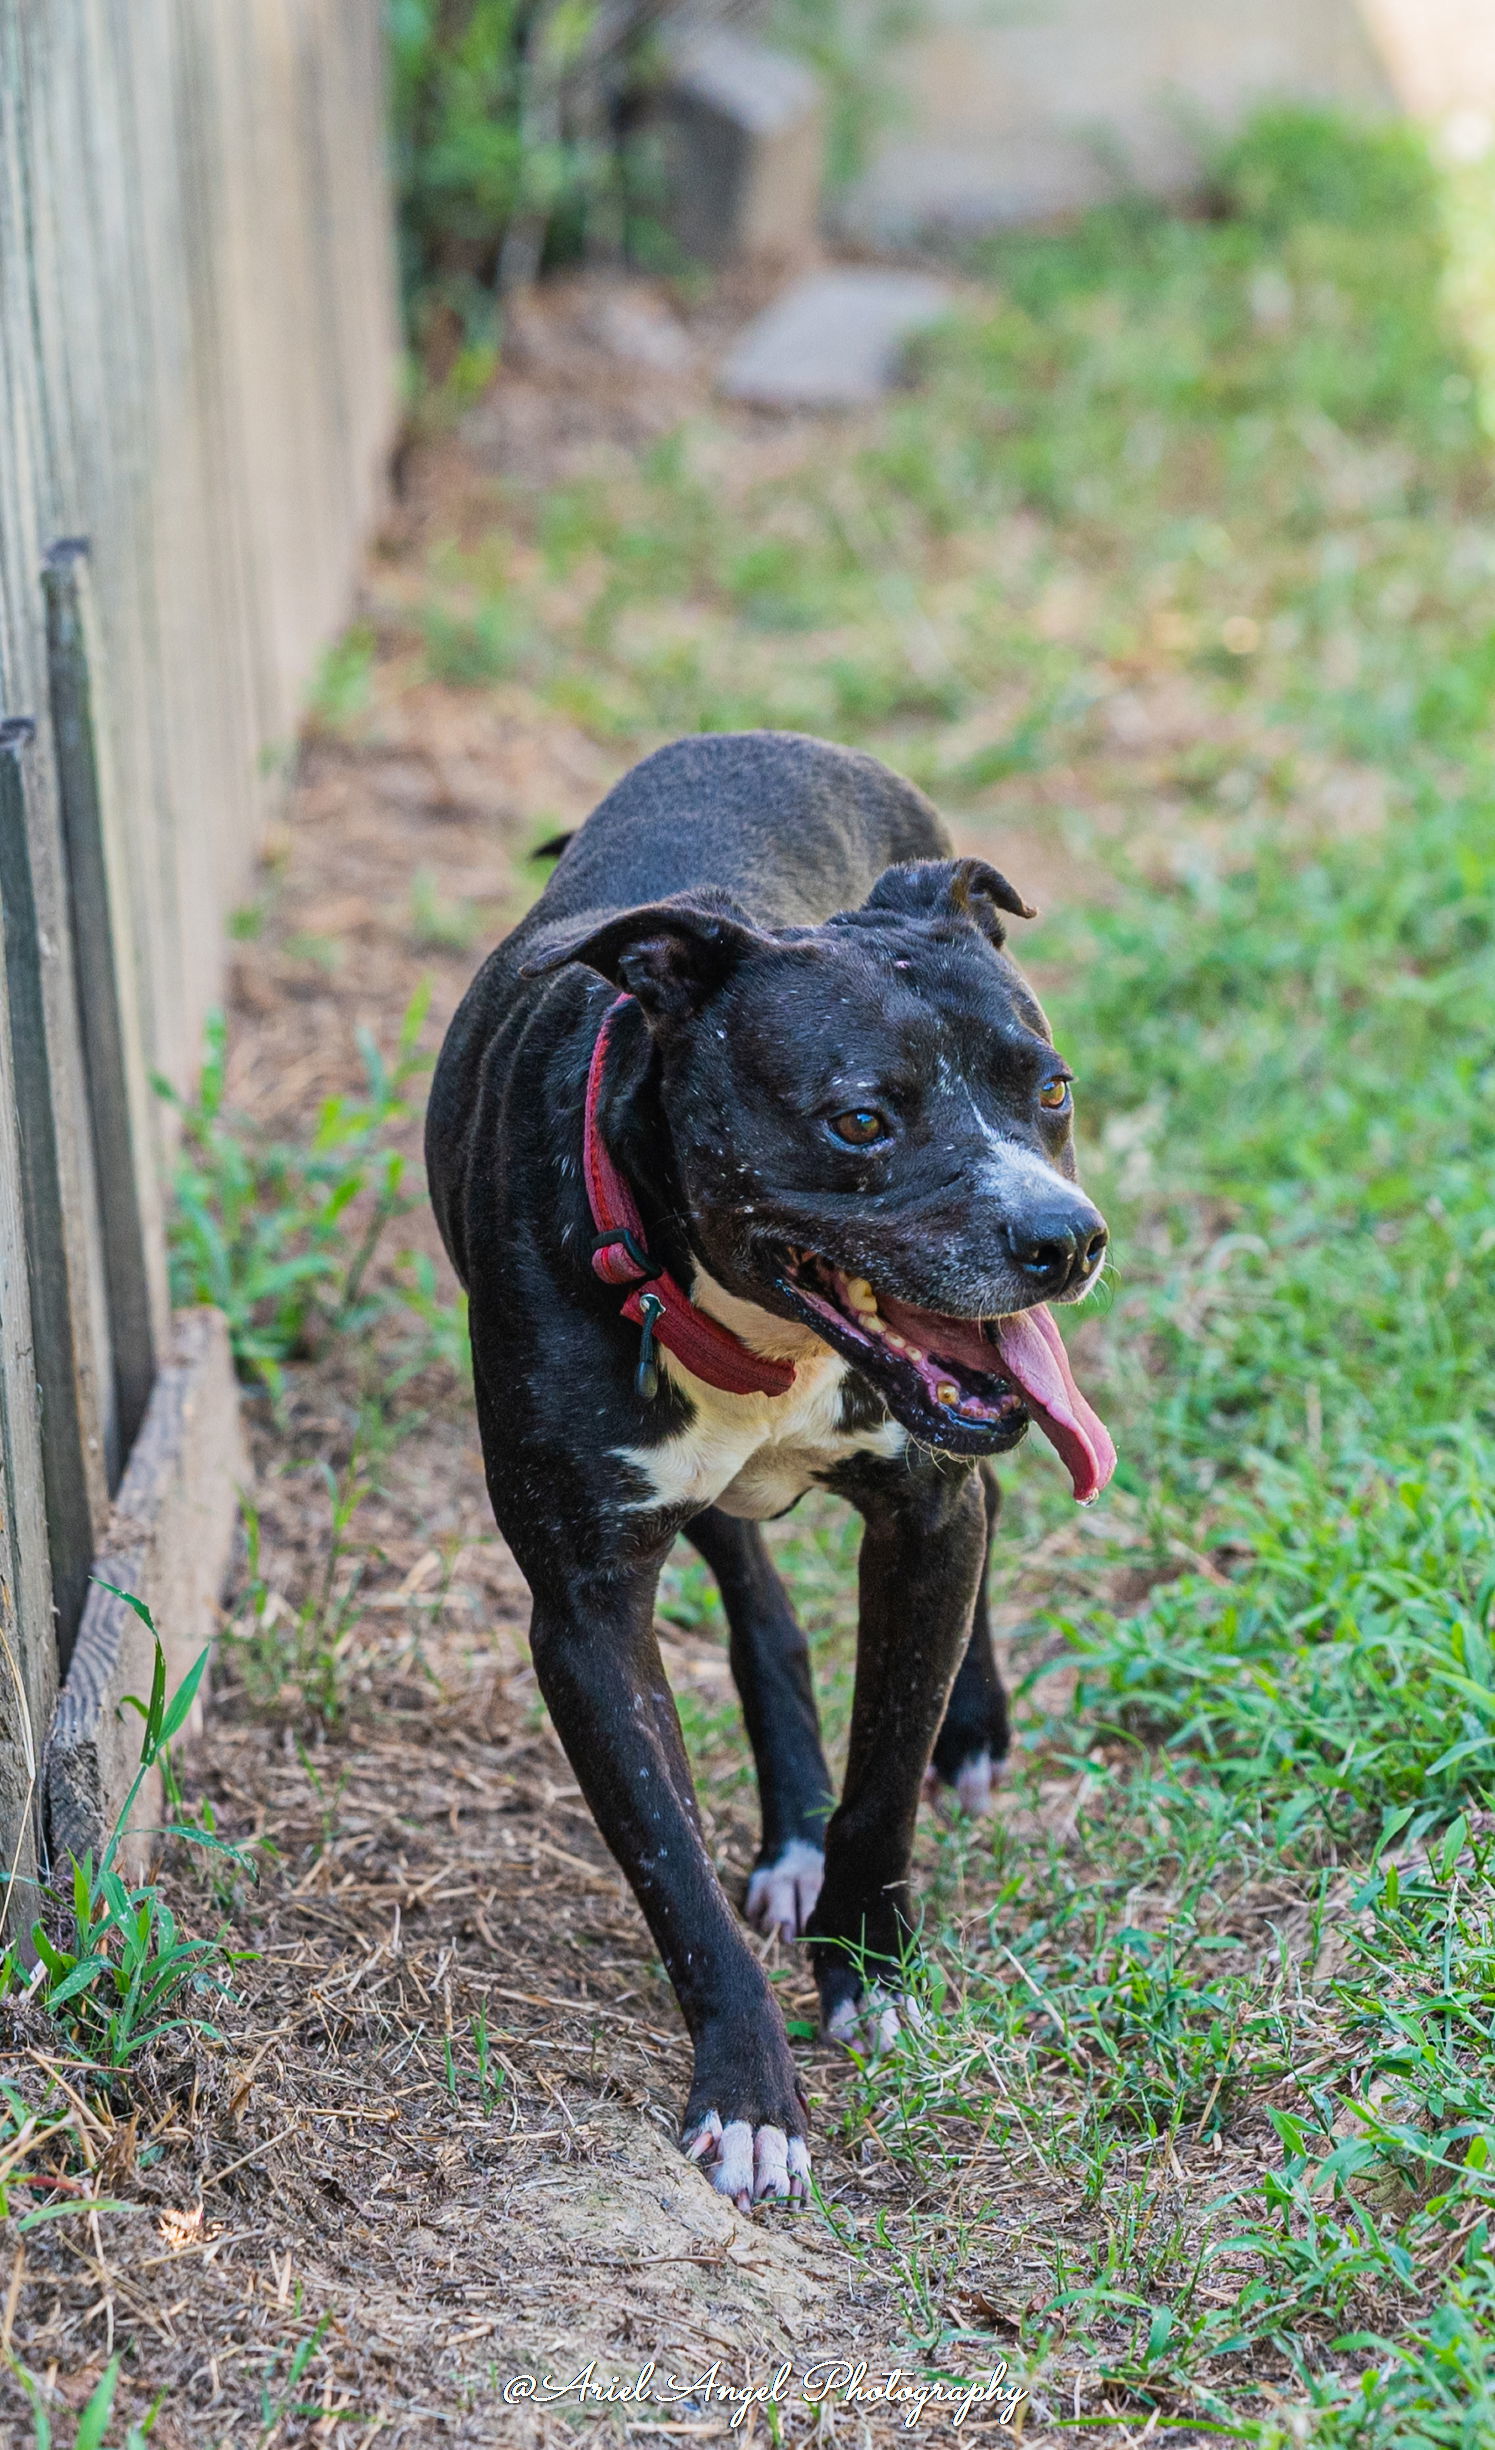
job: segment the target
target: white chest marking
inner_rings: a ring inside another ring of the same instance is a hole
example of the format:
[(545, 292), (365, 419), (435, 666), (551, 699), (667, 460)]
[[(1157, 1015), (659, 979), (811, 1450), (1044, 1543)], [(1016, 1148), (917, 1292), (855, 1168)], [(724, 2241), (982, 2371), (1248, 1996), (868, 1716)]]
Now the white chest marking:
[(703, 1272), (697, 1272), (691, 1298), (760, 1354), (795, 1361), (795, 1384), (784, 1396), (733, 1395), (703, 1383), (662, 1347), (659, 1356), (672, 1381), (691, 1399), (695, 1416), (688, 1429), (654, 1446), (620, 1448), (619, 1454), (645, 1481), (651, 1494), (634, 1501), (636, 1509), (715, 1504), (738, 1519), (765, 1520), (785, 1511), (819, 1476), (860, 1451), (894, 1459), (903, 1452), (908, 1434), (893, 1420), (851, 1433), (838, 1427), (847, 1363), (809, 1330), (776, 1317), (729, 1293)]

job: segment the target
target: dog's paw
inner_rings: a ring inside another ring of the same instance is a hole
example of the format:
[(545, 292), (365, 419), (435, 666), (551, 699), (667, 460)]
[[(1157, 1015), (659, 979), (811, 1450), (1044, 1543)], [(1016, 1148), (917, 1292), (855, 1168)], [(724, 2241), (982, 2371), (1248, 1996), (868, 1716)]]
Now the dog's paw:
[(750, 1876), (744, 1910), (747, 1921), (765, 1935), (774, 1934), (790, 1941), (804, 1934), (824, 1878), (824, 1852), (806, 1840), (791, 1840), (773, 1861), (759, 1866)]
[(840, 1998), (825, 2017), (822, 2029), (824, 2037), (873, 2062), (895, 2045), (904, 2029), (919, 2033), (923, 2028), (923, 2018), (916, 2002), (906, 1995), (894, 1994), (875, 1984), (855, 1995)]
[(755, 2126), (745, 2119), (723, 2122), (718, 2112), (712, 2109), (681, 2139), (687, 2157), (701, 2165), (716, 2191), (731, 2199), (744, 2214), (765, 2200), (804, 2205), (809, 2199), (810, 2156), (806, 2140), (770, 2123)]
[(1003, 1764), (986, 1748), (965, 1756), (949, 1777), (932, 1763), (924, 1775), (924, 1798), (948, 1815), (958, 1809), (973, 1817), (983, 1817), (992, 1810)]

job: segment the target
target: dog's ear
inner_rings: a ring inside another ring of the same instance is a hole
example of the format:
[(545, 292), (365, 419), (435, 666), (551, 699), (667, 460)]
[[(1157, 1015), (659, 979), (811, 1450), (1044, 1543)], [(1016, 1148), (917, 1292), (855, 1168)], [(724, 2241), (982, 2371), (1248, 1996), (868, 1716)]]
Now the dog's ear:
[(588, 965), (636, 998), (652, 1021), (677, 1022), (692, 1018), (750, 954), (771, 950), (774, 941), (730, 913), (685, 900), (670, 900), (582, 922), (569, 931), (547, 934), (523, 968), (524, 977), (542, 976), (575, 961)]
[(904, 863), (884, 870), (868, 897), (865, 907), (927, 918), (966, 917), (997, 947), (1006, 941), (999, 910), (1029, 919), (1037, 915), (1002, 873), (980, 859), (969, 857), (951, 861), (924, 861)]

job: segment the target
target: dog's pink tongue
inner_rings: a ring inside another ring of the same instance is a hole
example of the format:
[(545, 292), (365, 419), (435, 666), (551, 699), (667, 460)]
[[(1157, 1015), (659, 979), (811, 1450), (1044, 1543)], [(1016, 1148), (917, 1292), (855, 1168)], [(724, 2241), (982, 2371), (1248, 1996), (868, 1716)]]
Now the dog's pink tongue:
[(1076, 1501), (1088, 1504), (1098, 1497), (1112, 1476), (1117, 1461), (1114, 1445), (1102, 1422), (1076, 1386), (1061, 1337), (1048, 1308), (1042, 1306), (996, 1321), (996, 1342), (1003, 1369), (1022, 1394), (1034, 1420), (1070, 1470)]

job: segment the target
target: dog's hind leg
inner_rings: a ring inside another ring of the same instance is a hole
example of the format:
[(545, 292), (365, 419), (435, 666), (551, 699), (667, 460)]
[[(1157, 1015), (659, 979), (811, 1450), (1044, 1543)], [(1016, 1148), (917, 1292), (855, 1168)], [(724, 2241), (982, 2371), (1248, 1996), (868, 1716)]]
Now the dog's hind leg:
[(927, 1793), (946, 1785), (968, 1812), (979, 1813), (989, 1809), (1000, 1768), (1009, 1748), (1010, 1732), (1006, 1697), (994, 1655), (988, 1597), (991, 1545), (1000, 1509), (1000, 1488), (989, 1464), (978, 1466), (985, 1501), (987, 1528), (986, 1562), (982, 1575), (970, 1641), (952, 1689), (926, 1781)]
[(913, 1928), (909, 1897), (911, 1852), (923, 1774), (970, 1631), (986, 1550), (987, 1525), (981, 1486), (970, 1468), (933, 1458), (922, 1466), (857, 1463), (838, 1472), (832, 1485), (862, 1511), (866, 1526), (860, 1556), (860, 1619), (853, 1709), (844, 1792), (827, 1830), (825, 1881), (812, 1923), (812, 1951), (826, 2032), (836, 2039), (877, 2042), (882, 2021), (879, 1980), (896, 1984)]
[(833, 1804), (833, 1791), (822, 1745), (806, 1643), (759, 1526), (711, 1508), (688, 1524), (686, 1535), (708, 1565), (720, 1588), (730, 1634), (730, 1661), (754, 1755), (760, 1796), (761, 1844), (746, 1896), (746, 1918), (761, 1930), (792, 1939), (804, 1931), (821, 1886), (825, 1827)]

